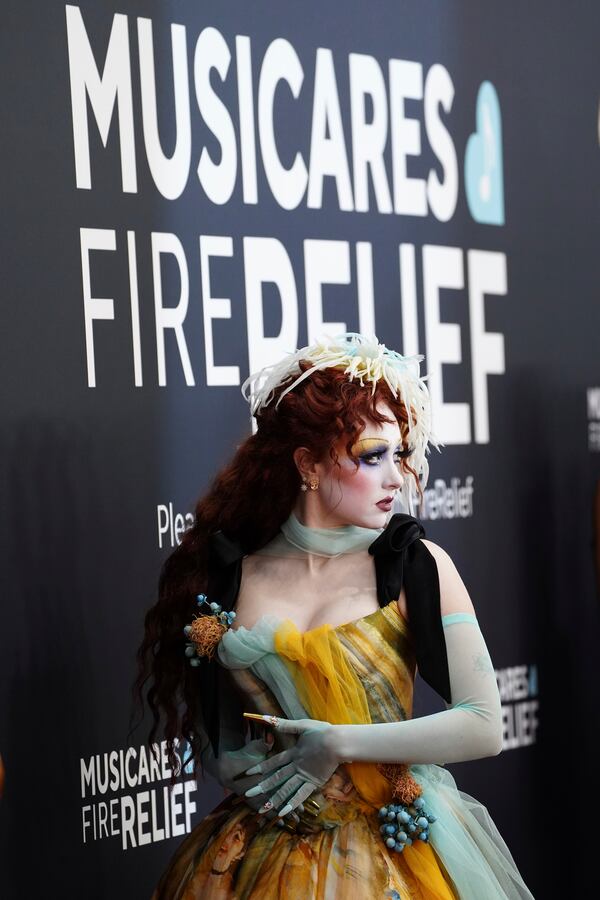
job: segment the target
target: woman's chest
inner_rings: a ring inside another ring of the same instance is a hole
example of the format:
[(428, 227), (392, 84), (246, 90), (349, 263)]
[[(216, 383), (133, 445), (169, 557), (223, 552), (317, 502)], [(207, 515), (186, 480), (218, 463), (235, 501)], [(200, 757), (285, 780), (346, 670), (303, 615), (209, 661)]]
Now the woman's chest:
[[(379, 609), (374, 559), (366, 550), (333, 558), (297, 557), (273, 557), (257, 554), (244, 557), (242, 564), (241, 581), (235, 609), (236, 613), (235, 628), (242, 626), (251, 629), (261, 617), (268, 614), (291, 619), (300, 631), (305, 632), (326, 623), (335, 627), (367, 616)], [(398, 599), (399, 610), (406, 619), (406, 599), (403, 590)]]

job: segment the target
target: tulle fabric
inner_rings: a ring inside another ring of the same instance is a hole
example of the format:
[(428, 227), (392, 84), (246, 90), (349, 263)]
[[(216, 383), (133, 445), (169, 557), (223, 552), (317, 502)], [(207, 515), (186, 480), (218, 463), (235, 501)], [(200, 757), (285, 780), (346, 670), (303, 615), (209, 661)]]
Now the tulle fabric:
[(410, 765), (410, 771), (423, 788), (423, 797), (427, 806), (439, 819), (431, 828), (430, 841), (458, 889), (461, 900), (497, 900), (501, 898), (533, 900), (533, 896), (525, 884), (509, 850), (485, 806), (468, 794), (458, 789), (454, 778), (447, 769), (436, 765)]
[[(312, 718), (335, 723), (371, 723), (371, 717), (364, 687), (347, 661), (345, 650), (331, 625), (323, 625), (302, 634), (292, 621), (268, 615), (262, 617), (252, 629), (241, 627), (224, 635), (219, 648), (219, 660), (229, 668), (252, 666), (254, 672), (272, 687), (288, 717)], [(390, 784), (371, 763), (355, 763), (344, 765), (360, 797), (339, 813), (339, 827), (335, 834), (323, 838), (324, 844), (319, 854), (319, 865), (322, 870), (326, 860), (340, 854), (363, 859), (363, 868), (367, 856), (361, 856), (373, 842), (380, 850), (378, 857), (388, 859), (378, 827), (376, 810), (390, 798)], [(431, 847), (421, 844), (396, 859), (398, 884), (410, 897), (434, 900), (457, 900), (455, 895)], [(325, 812), (331, 827), (335, 822), (337, 810), (334, 805)], [(280, 878), (292, 861), (282, 859), (277, 891), (282, 890)], [(271, 896), (301, 896), (296, 878), (293, 894), (275, 892)], [(374, 867), (370, 887), (382, 877)], [(346, 881), (345, 893), (359, 887)], [(292, 716), (289, 711), (301, 708), (302, 714)], [(349, 812), (353, 818), (346, 822)], [(279, 871), (279, 863), (272, 873)]]
[[(432, 828), (430, 840), (454, 881), (461, 884), (461, 900), (494, 900), (499, 897), (532, 897), (520, 876), (508, 848), (485, 807), (469, 795), (460, 793), (451, 774), (439, 765), (412, 765), (409, 770), (424, 789), (423, 799), (441, 824)], [(293, 666), (291, 670), (299, 697), (312, 718), (337, 724), (372, 723), (365, 690), (355, 671), (350, 666), (336, 630), (326, 624), (303, 635), (289, 619), (278, 627), (274, 636), (274, 650)], [(350, 763), (346, 767), (361, 797), (377, 809), (389, 802), (391, 795), (390, 782), (370, 763)], [(406, 852), (407, 862), (421, 864), (421, 857)], [(422, 871), (420, 876), (430, 878), (432, 874)]]
[[(286, 620), (277, 629), (274, 636), (274, 650), (289, 666), (301, 703), (307, 710), (311, 718), (335, 724), (371, 724), (372, 720), (364, 686), (348, 662), (345, 649), (331, 625), (324, 625), (302, 634), (292, 621)], [(375, 763), (353, 762), (345, 765), (360, 796), (377, 809), (390, 800), (390, 782), (376, 768)]]
[[(282, 709), (288, 718), (309, 717), (335, 723), (371, 722), (364, 688), (353, 668), (349, 665), (344, 645), (339, 639), (339, 630), (326, 625), (302, 634), (291, 621), (268, 615), (262, 617), (251, 630), (243, 627), (225, 633), (219, 648), (220, 661), (228, 668), (252, 666), (253, 670), (276, 692)], [(511, 854), (485, 806), (458, 788), (452, 774), (442, 766), (412, 764), (410, 771), (423, 788), (423, 800), (437, 818), (430, 831), (430, 844), (408, 848), (402, 854), (402, 865), (408, 867), (428, 898), (453, 896), (440, 870), (438, 860), (446, 871), (460, 900), (529, 900), (533, 896), (526, 886)], [(390, 784), (370, 763), (354, 763), (345, 765), (362, 800), (374, 809), (390, 800)], [(371, 666), (377, 667), (377, 647), (373, 647)], [(378, 620), (376, 615), (365, 620)]]
[(280, 527), (281, 532), (286, 542), (302, 552), (324, 557), (333, 557), (366, 549), (381, 535), (384, 529), (376, 529), (352, 525), (347, 525), (331, 528), (320, 528), (303, 525), (292, 510), (287, 520), (282, 523)]
[(260, 619), (253, 628), (248, 629), (243, 626), (229, 630), (223, 635), (217, 650), (219, 661), (227, 668), (232, 670), (252, 668), (257, 677), (267, 684), (288, 718), (305, 718), (309, 715), (300, 700), (290, 671), (282, 659), (276, 655), (274, 648), (274, 635), (282, 619), (268, 613)]
[[(252, 629), (241, 628), (225, 633), (218, 650), (220, 661), (229, 668), (252, 666), (257, 675), (268, 683), (289, 718), (311, 718), (336, 724), (368, 724), (372, 722), (365, 690), (356, 673), (348, 663), (345, 650), (332, 626), (325, 624), (302, 634), (291, 620), (281, 620), (272, 615), (262, 617)], [(390, 783), (376, 768), (374, 763), (355, 762), (345, 764), (357, 790), (363, 799), (375, 807), (383, 806), (390, 799)]]

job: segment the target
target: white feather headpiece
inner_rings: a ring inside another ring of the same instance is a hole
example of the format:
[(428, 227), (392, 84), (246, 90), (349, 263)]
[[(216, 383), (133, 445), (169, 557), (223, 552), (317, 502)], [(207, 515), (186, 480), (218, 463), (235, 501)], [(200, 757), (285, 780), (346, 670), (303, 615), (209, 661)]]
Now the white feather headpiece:
[[(359, 380), (362, 387), (367, 382), (371, 383), (374, 394), (378, 380), (385, 380), (394, 396), (400, 398), (407, 412), (408, 422), (407, 441), (414, 450), (410, 457), (411, 465), (421, 478), (421, 486), (425, 487), (430, 472), (426, 454), (430, 452), (428, 443), (440, 450), (440, 444), (431, 431), (431, 405), (429, 392), (425, 383), (428, 376), (420, 376), (420, 363), (425, 357), (420, 354), (407, 357), (387, 348), (373, 335), (347, 332), (333, 337), (327, 335), (308, 346), (289, 353), (280, 362), (266, 367), (250, 375), (241, 386), (242, 394), (249, 403), (253, 416), (271, 402), (278, 387), (291, 375), (299, 376), (281, 392), (276, 408), (284, 396), (315, 371), (326, 368), (342, 369), (350, 380)], [(413, 510), (412, 479), (405, 479), (403, 493), (405, 503), (411, 515)], [(302, 372), (299, 364), (300, 360), (314, 363), (312, 367)]]

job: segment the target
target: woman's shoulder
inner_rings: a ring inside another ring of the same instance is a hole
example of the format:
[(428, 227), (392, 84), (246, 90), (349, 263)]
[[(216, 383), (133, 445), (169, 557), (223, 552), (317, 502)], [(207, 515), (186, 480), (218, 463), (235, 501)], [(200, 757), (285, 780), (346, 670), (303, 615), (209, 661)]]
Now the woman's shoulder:
[(448, 555), (446, 551), (439, 545), (433, 542), (431, 539), (421, 538), (422, 543), (426, 545), (429, 550), (435, 555), (437, 553)]
[(470, 596), (453, 560), (447, 551), (439, 545), (428, 539), (421, 539), (435, 560), (437, 566), (440, 589), (440, 608), (442, 616), (458, 612), (475, 614), (475, 610)]
[(292, 557), (286, 557), (270, 551), (265, 553), (262, 549), (256, 552), (243, 556), (240, 577), (242, 587), (247, 590), (251, 588), (258, 591), (265, 590), (269, 592), (280, 589), (288, 584), (290, 580), (296, 577), (297, 573), (294, 569), (294, 563), (298, 562)]
[(449, 553), (442, 547), (429, 539), (421, 538), (421, 541), (426, 547), (434, 558), (438, 566), (438, 571), (442, 570), (446, 572), (456, 571), (456, 567)]

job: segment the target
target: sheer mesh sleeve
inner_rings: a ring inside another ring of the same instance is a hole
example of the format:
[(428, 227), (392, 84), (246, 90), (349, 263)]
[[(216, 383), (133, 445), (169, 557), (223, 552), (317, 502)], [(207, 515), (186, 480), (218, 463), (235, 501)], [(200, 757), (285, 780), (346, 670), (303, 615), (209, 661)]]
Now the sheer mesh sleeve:
[(476, 617), (470, 614), (460, 613), (443, 617), (444, 632), (447, 650), (451, 688), (451, 702), (444, 711), (403, 722), (337, 726), (344, 761), (362, 761), (442, 764), (465, 761), (499, 754), (502, 748), (502, 718), (500, 698), (493, 665)]

